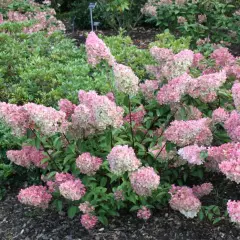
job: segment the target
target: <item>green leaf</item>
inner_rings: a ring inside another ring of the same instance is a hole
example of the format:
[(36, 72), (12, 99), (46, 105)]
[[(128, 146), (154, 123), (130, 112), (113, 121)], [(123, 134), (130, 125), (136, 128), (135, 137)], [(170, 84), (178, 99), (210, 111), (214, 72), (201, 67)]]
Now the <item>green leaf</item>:
[(222, 220), (219, 216), (218, 218), (214, 219), (213, 224), (215, 224), (221, 221)]
[(72, 219), (73, 218), (74, 218), (78, 210), (78, 207), (76, 206), (70, 206), (68, 209), (68, 217)]
[(108, 219), (103, 215), (99, 216), (98, 217), (99, 221), (104, 225), (106, 225), (104, 226), (108, 225)]
[(57, 200), (56, 203), (57, 210), (60, 212), (61, 210), (62, 212), (63, 205), (61, 200)]
[(139, 206), (134, 206), (132, 207), (131, 207), (129, 211), (131, 212), (135, 211), (139, 209)]
[(106, 177), (102, 177), (100, 182), (100, 186), (105, 187), (107, 182), (107, 178)]
[(202, 221), (204, 218), (204, 213), (201, 209), (198, 214), (200, 220)]

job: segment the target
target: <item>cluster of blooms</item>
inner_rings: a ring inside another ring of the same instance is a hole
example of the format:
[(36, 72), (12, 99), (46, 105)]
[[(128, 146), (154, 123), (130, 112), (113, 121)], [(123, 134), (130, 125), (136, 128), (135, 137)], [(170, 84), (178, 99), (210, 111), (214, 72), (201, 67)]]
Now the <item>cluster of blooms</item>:
[(202, 112), (197, 108), (196, 107), (191, 105), (181, 104), (181, 106), (178, 105), (178, 104), (170, 105), (171, 109), (171, 111), (176, 114), (174, 114), (175, 120), (181, 120), (182, 118), (182, 113), (181, 111), (183, 108), (186, 115), (186, 119), (189, 120), (198, 120), (202, 118), (203, 116)]
[(186, 73), (182, 75), (171, 80), (161, 88), (160, 89), (157, 95), (157, 99), (160, 105), (164, 104), (168, 104), (173, 103), (180, 102), (181, 98), (185, 93), (187, 89), (186, 89), (188, 85), (188, 82), (191, 81), (191, 77)]
[(233, 85), (232, 90), (232, 94), (234, 102), (234, 104), (237, 110), (240, 112), (240, 82), (235, 82)]
[(156, 173), (152, 167), (142, 167), (130, 174), (130, 179), (131, 185), (134, 191), (134, 192), (140, 196), (150, 196), (152, 193), (152, 191), (157, 189), (160, 183), (160, 178)]
[(141, 210), (140, 208), (137, 213), (137, 217), (140, 219), (148, 220), (151, 216), (151, 212), (147, 207), (143, 206), (142, 208), (141, 206)]
[(7, 124), (11, 129), (14, 135), (19, 136), (25, 135), (27, 128), (29, 128), (30, 124), (29, 116), (27, 112), (22, 106), (18, 106), (14, 104), (9, 104), (4, 102), (0, 102), (0, 120), (1, 120)]
[(219, 165), (219, 169), (232, 181), (234, 181), (239, 184), (240, 182), (240, 158), (236, 160), (229, 159), (231, 160), (221, 162)]
[(81, 224), (88, 230), (92, 229), (93, 228), (94, 228), (98, 221), (98, 218), (96, 216), (86, 213), (87, 214), (83, 214), (81, 217)]
[(198, 21), (200, 24), (203, 23), (207, 21), (207, 16), (205, 14), (202, 14), (198, 15)]
[(188, 21), (187, 20), (185, 17), (181, 16), (179, 16), (177, 20), (177, 21), (179, 24), (183, 24)]
[(212, 114), (212, 117), (213, 123), (223, 123), (229, 118), (229, 114), (224, 108), (220, 108), (219, 106), (219, 108), (214, 110)]
[(80, 104), (76, 107), (72, 116), (72, 121), (71, 132), (77, 137), (87, 136), (88, 135), (98, 131), (104, 131), (107, 127), (112, 126), (116, 128), (121, 126), (123, 123), (123, 115), (124, 111), (123, 108), (116, 106), (115, 102), (111, 101), (107, 96), (102, 96), (98, 95), (95, 91), (86, 92), (82, 90), (79, 93), (79, 98)]
[(173, 142), (179, 146), (182, 147), (189, 145), (197, 144), (198, 145), (210, 145), (212, 141), (212, 135), (211, 131), (209, 127), (211, 122), (211, 119), (207, 118), (203, 118), (198, 120), (180, 121), (176, 120), (172, 122), (171, 123), (171, 124), (166, 130), (164, 134), (165, 138), (169, 141)]
[(32, 186), (25, 189), (21, 189), (18, 195), (18, 199), (21, 203), (33, 206), (38, 207), (45, 209), (48, 208), (48, 205), (52, 198), (52, 195), (47, 192), (47, 188), (43, 186)]
[(201, 62), (204, 60), (204, 56), (200, 53), (195, 53), (194, 56), (192, 66), (197, 68), (202, 69), (204, 66), (205, 65)]
[(235, 160), (239, 159), (240, 155), (240, 143), (227, 143), (217, 147), (212, 147), (208, 148), (208, 156), (207, 160), (208, 162), (204, 164), (208, 167), (208, 168), (213, 170), (218, 171), (219, 169), (218, 165), (222, 162), (224, 161)]
[(173, 61), (172, 60), (174, 56), (174, 54), (171, 49), (165, 48), (160, 48), (155, 46), (150, 49), (151, 56), (152, 55), (154, 57), (159, 64), (164, 64), (169, 61)]
[(225, 72), (226, 70), (227, 76), (231, 77), (235, 77), (236, 79), (240, 79), (240, 65), (234, 64), (236, 65), (229, 66), (229, 65), (225, 67), (224, 68)]
[(88, 202), (83, 202), (85, 203), (81, 203), (79, 206), (79, 210), (85, 214), (88, 213), (94, 212), (95, 210), (94, 206), (93, 206)]
[(187, 146), (178, 150), (178, 153), (185, 161), (186, 159), (189, 164), (198, 165), (199, 165), (203, 164), (204, 158), (200, 154), (207, 151), (206, 147), (200, 146), (202, 147), (200, 147), (196, 145), (189, 145), (191, 146)]
[(158, 81), (156, 80), (146, 80), (145, 82), (140, 84), (139, 86), (143, 95), (147, 98), (146, 99), (150, 100), (154, 98), (155, 96), (154, 94), (155, 92), (158, 88)]
[(207, 43), (210, 43), (210, 38), (208, 37), (209, 38), (199, 39), (197, 40), (196, 44), (199, 46), (203, 45)]
[(67, 131), (69, 124), (66, 120), (66, 115), (63, 111), (58, 111), (51, 107), (47, 107), (42, 105), (38, 105), (34, 103), (28, 103), (23, 106), (23, 107), (27, 112), (31, 121), (34, 123), (34, 127), (41, 131), (41, 133), (45, 135), (50, 136), (58, 132), (63, 133)]
[(58, 103), (58, 104), (60, 111), (64, 112), (66, 115), (66, 119), (69, 119), (70, 117), (73, 113), (76, 107), (76, 105), (72, 103), (72, 102), (67, 99), (60, 99)]
[(115, 102), (115, 97), (113, 93), (112, 92), (108, 92), (106, 95), (108, 98), (110, 100), (114, 102)]
[(192, 188), (193, 194), (198, 198), (202, 198), (204, 196), (210, 194), (210, 193), (213, 189), (213, 185), (210, 183), (205, 183), (200, 185), (194, 186)]
[(69, 199), (73, 201), (78, 200), (79, 200), (84, 196), (86, 192), (86, 188), (85, 187), (82, 183), (80, 179), (76, 179), (78, 180), (70, 180), (60, 184), (59, 189), (61, 195), (67, 199)]
[(231, 221), (237, 224), (238, 225), (240, 225), (240, 201), (233, 201), (229, 200), (227, 203), (227, 210), (230, 217)]
[(114, 193), (114, 199), (117, 201), (121, 201), (119, 200), (124, 201), (125, 199), (125, 198), (123, 194), (123, 191), (121, 190), (116, 190)]
[(111, 152), (108, 154), (107, 159), (109, 161), (111, 172), (112, 172), (117, 175), (120, 175), (127, 171), (133, 171), (137, 169), (141, 166), (141, 162), (139, 160), (136, 156), (134, 152), (133, 148), (129, 147), (126, 145), (122, 146), (120, 145), (112, 148)]
[(138, 85), (139, 81), (138, 77), (135, 75), (131, 68), (122, 64), (115, 63), (113, 67), (113, 69), (115, 80), (115, 86), (117, 90), (126, 94), (131, 95), (136, 95), (139, 89)]
[(228, 119), (225, 121), (224, 126), (224, 127), (226, 130), (231, 139), (235, 142), (239, 142), (240, 140), (240, 115), (236, 110), (232, 111)]
[(173, 185), (169, 192), (171, 196), (169, 203), (172, 209), (180, 211), (180, 212), (188, 218), (192, 218), (196, 216), (199, 211), (201, 207), (201, 203), (197, 197), (194, 194), (191, 188), (185, 187), (177, 187)]
[(221, 48), (214, 50), (214, 51), (211, 55), (210, 57), (215, 60), (216, 66), (218, 67), (222, 67), (220, 68), (227, 66), (227, 65), (231, 65), (235, 63), (235, 57), (229, 52), (228, 48), (225, 48), (221, 47)]
[(42, 164), (41, 161), (46, 157), (43, 153), (43, 152), (39, 150), (34, 147), (30, 146), (25, 146), (21, 149), (23, 150), (13, 150), (7, 151), (7, 155), (8, 159), (16, 164), (27, 168), (31, 166), (31, 164), (33, 164), (38, 167), (43, 169), (47, 167), (48, 164), (46, 163)]
[(199, 98), (204, 102), (211, 102), (215, 100), (217, 96), (217, 92), (216, 92), (225, 82), (227, 78), (226, 73), (225, 71), (220, 71), (220, 72), (209, 74), (203, 75), (195, 79), (192, 79), (189, 83), (187, 90), (187, 92), (191, 97), (195, 98)]
[(86, 41), (86, 49), (88, 61), (88, 63), (94, 66), (95, 66), (101, 62), (101, 60), (106, 60), (110, 66), (113, 66), (115, 60), (110, 51), (110, 50), (102, 40), (98, 38), (98, 37), (93, 31), (89, 33), (87, 38)]
[(87, 152), (82, 154), (76, 159), (76, 165), (80, 170), (81, 173), (86, 174), (90, 176), (90, 175), (94, 175), (99, 169), (102, 163), (102, 159), (97, 157), (91, 156), (91, 154)]

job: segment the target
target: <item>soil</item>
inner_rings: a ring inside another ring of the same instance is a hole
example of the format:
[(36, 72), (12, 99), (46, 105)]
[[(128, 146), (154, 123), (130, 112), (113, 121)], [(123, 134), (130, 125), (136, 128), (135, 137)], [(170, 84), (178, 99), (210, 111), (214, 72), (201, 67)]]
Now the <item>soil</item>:
[(215, 226), (207, 222), (202, 222), (197, 219), (188, 219), (177, 212), (167, 208), (154, 212), (153, 216), (146, 222), (137, 219), (135, 214), (126, 214), (121, 217), (110, 219), (110, 224), (106, 227), (100, 224), (92, 231), (87, 231), (82, 227), (78, 216), (71, 220), (62, 213), (62, 215), (50, 209), (44, 211), (24, 205), (20, 204), (16, 198), (17, 192), (13, 192), (8, 194), (5, 200), (0, 203), (0, 239), (3, 240), (87, 240), (141, 240), (149, 239), (155, 240), (236, 240), (240, 239), (240, 230), (227, 220), (223, 222), (219, 225)]

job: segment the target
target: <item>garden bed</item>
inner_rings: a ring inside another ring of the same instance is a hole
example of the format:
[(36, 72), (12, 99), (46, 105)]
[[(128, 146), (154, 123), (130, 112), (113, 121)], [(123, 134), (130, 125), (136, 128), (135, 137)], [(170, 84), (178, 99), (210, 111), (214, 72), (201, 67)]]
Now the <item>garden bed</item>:
[(119, 218), (115, 218), (111, 220), (109, 226), (105, 227), (99, 224), (96, 228), (90, 232), (86, 231), (80, 224), (78, 216), (72, 220), (66, 216), (57, 214), (56, 212), (48, 209), (47, 211), (39, 211), (33, 208), (20, 204), (16, 197), (17, 193), (13, 192), (8, 194), (7, 198), (0, 204), (0, 240), (7, 240), (13, 239), (20, 240), (51, 240), (78, 240), (88, 240), (92, 239), (101, 240), (120, 240), (124, 239), (135, 240), (147, 239), (170, 240), (218, 240), (222, 239), (227, 240), (235, 240), (240, 239), (240, 230), (227, 221), (219, 225), (214, 226), (205, 222), (201, 222), (197, 219), (187, 219), (179, 213), (166, 208), (157, 212), (146, 222), (139, 220), (133, 215), (126, 214)]

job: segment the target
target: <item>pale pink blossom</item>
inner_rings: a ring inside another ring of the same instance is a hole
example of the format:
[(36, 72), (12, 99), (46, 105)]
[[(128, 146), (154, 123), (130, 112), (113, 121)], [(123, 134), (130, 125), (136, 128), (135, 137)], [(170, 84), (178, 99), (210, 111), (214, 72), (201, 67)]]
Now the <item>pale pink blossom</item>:
[(220, 171), (226, 175), (226, 177), (232, 181), (234, 181), (239, 184), (240, 182), (240, 158), (236, 160), (229, 159), (220, 163), (219, 166)]
[(215, 50), (214, 51), (211, 55), (211, 58), (215, 60), (217, 66), (219, 67), (223, 67), (225, 66), (234, 64), (235, 62), (236, 61), (234, 56), (229, 52), (228, 48), (222, 48), (224, 47), (220, 48), (219, 48)]
[(223, 108), (219, 107), (219, 108), (213, 111), (212, 116), (213, 123), (224, 123), (229, 117), (229, 113)]
[(202, 197), (207, 195), (210, 194), (210, 193), (213, 189), (213, 185), (210, 183), (203, 183), (203, 184), (195, 186), (195, 184), (192, 188), (193, 194), (198, 198), (202, 198)]
[(47, 188), (43, 186), (32, 186), (25, 189), (21, 189), (18, 195), (18, 199), (21, 203), (33, 206), (38, 207), (45, 209), (48, 208), (49, 202), (51, 201), (52, 197), (52, 195), (47, 192)]
[(76, 167), (79, 168), (81, 173), (89, 175), (93, 175), (97, 173), (95, 172), (98, 171), (102, 163), (102, 159), (97, 157), (91, 156), (91, 154), (87, 152), (86, 153), (82, 153), (76, 160)]
[(87, 214), (83, 214), (81, 217), (81, 222), (82, 226), (86, 228), (88, 230), (92, 229), (93, 228), (94, 228), (98, 221), (98, 218), (96, 216), (86, 213)]
[(3, 16), (4, 15), (0, 14), (0, 24), (3, 24), (4, 22)]
[(232, 222), (233, 222), (240, 226), (240, 201), (236, 201), (228, 200), (227, 205), (227, 210), (230, 218)]
[(232, 140), (232, 141), (237, 142), (239, 142), (240, 140), (240, 114), (236, 111), (235, 110), (231, 112), (230, 117), (226, 120), (224, 124), (224, 128), (225, 128), (228, 134)]
[(202, 62), (204, 60), (204, 56), (200, 53), (195, 53), (194, 55), (193, 62), (192, 66), (195, 67), (200, 68), (198, 69), (202, 69), (204, 65)]
[(114, 199), (117, 201), (121, 201), (119, 200), (124, 201), (125, 199), (125, 198), (122, 190), (116, 190), (114, 193)]
[(234, 104), (237, 110), (240, 112), (240, 82), (235, 82), (233, 85), (232, 90), (232, 94), (234, 102)]
[(137, 217), (140, 219), (147, 220), (151, 217), (151, 213), (150, 209), (146, 208), (148, 207), (143, 206), (142, 208), (141, 206), (141, 210), (140, 208), (137, 213)]
[(174, 55), (174, 54), (171, 49), (165, 48), (160, 48), (155, 46), (150, 49), (150, 51), (151, 55), (155, 58), (158, 63), (163, 64), (169, 61), (173, 61)]
[(158, 81), (156, 80), (146, 80), (145, 82), (139, 85), (141, 91), (145, 98), (149, 100), (154, 99), (155, 95), (154, 94), (155, 92), (158, 88)]
[(152, 191), (156, 190), (158, 187), (160, 183), (160, 177), (156, 173), (152, 167), (142, 167), (130, 174), (130, 179), (131, 185), (135, 193), (139, 195), (140, 196), (150, 196), (152, 193)]
[(109, 161), (110, 167), (111, 172), (112, 172), (117, 175), (120, 175), (127, 171), (133, 171), (137, 169), (141, 166), (141, 162), (140, 161), (136, 156), (134, 152), (133, 148), (129, 147), (126, 145), (123, 146), (119, 145), (114, 147), (113, 147), (111, 151), (107, 156), (107, 160)]
[(177, 21), (179, 24), (183, 24), (188, 21), (187, 20), (185, 17), (181, 16), (179, 16), (177, 20)]
[(198, 15), (198, 21), (200, 24), (206, 22), (207, 21), (207, 17), (206, 14), (202, 14)]
[(85, 187), (82, 183), (80, 179), (76, 179), (78, 180), (69, 180), (64, 182), (60, 184), (59, 189), (61, 195), (67, 199), (72, 200), (72, 201), (79, 200), (84, 196), (86, 192), (86, 188)]
[(95, 210), (94, 206), (93, 206), (88, 202), (87, 201), (85, 202), (80, 204), (79, 206), (79, 210), (85, 214), (88, 213), (94, 212)]
[(110, 66), (113, 66), (115, 60), (111, 53), (109, 48), (106, 45), (94, 32), (90, 32), (86, 40), (86, 49), (88, 61), (88, 63), (94, 66), (95, 66), (101, 62), (101, 60), (106, 60)]
[(69, 118), (73, 113), (76, 107), (77, 106), (70, 101), (66, 99), (60, 99), (58, 103), (58, 105), (60, 109), (60, 111), (64, 112), (66, 115), (66, 119), (70, 119)]

